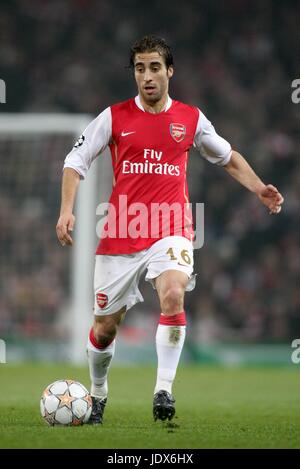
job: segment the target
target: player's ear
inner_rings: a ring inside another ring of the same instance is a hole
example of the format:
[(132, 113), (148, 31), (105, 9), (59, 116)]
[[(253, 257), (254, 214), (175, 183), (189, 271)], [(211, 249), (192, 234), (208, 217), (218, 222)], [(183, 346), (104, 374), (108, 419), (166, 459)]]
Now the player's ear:
[(169, 66), (167, 70), (167, 75), (169, 79), (173, 76), (174, 71), (173, 66)]

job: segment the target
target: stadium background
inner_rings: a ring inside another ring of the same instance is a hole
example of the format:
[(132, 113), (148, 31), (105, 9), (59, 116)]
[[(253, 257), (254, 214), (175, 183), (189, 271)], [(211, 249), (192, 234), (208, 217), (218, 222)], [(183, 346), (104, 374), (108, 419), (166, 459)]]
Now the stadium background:
[[(220, 134), (245, 156), (263, 180), (277, 186), (286, 198), (281, 216), (270, 216), (255, 198), (220, 169), (206, 163), (195, 152), (191, 152), (189, 168), (189, 185), (191, 202), (205, 202), (205, 245), (195, 256), (195, 270), (198, 274), (197, 288), (185, 297), (190, 330), (183, 360), (194, 362), (225, 363), (279, 363), (291, 366), (291, 341), (300, 336), (300, 296), (299, 285), (300, 263), (299, 211), (300, 201), (299, 130), (300, 106), (291, 102), (291, 81), (299, 76), (299, 2), (255, 1), (246, 0), (170, 2), (152, 1), (149, 8), (137, 1), (110, 2), (89, 0), (1, 1), (0, 29), (0, 76), (7, 84), (7, 103), (1, 104), (0, 113), (59, 113), (96, 115), (108, 105), (134, 96), (135, 87), (131, 71), (127, 68), (129, 48), (132, 42), (146, 33), (162, 35), (172, 45), (175, 61), (175, 73), (170, 90), (171, 97), (199, 106), (212, 121)], [(44, 138), (20, 139), (0, 138), (0, 169), (0, 337), (7, 342), (7, 361), (30, 359), (67, 361), (72, 319), (71, 302), (72, 250), (60, 248), (56, 239), (55, 227), (59, 210), (62, 161), (74, 142), (70, 136), (50, 135)], [(115, 363), (155, 362), (154, 338), (159, 306), (151, 287), (142, 283), (141, 288), (145, 301), (129, 312), (121, 330)], [(91, 311), (81, 311), (91, 318)], [(96, 207), (87, 207), (93, 214)]]

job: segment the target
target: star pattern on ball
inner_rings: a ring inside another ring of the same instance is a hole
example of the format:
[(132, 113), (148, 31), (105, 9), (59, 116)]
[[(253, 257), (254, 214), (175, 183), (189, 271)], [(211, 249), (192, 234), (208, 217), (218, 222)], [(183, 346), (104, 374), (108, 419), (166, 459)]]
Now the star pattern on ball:
[(43, 395), (45, 398), (51, 395), (51, 394), (48, 388), (46, 388), (43, 394)]
[(74, 383), (75, 383), (75, 381), (71, 379), (66, 379), (65, 381), (68, 385), (69, 386)]
[(72, 421), (72, 425), (74, 426), (78, 426), (83, 424), (83, 421), (79, 419), (74, 417)]
[(54, 425), (55, 423), (55, 413), (50, 413), (46, 410), (45, 409), (45, 414), (44, 418), (46, 419), (49, 424), (50, 425)]
[(71, 405), (74, 400), (76, 400), (76, 398), (71, 396), (69, 393), (69, 390), (67, 389), (64, 394), (57, 395), (57, 399), (58, 398), (60, 402), (58, 408), (58, 409), (63, 407), (65, 406), (71, 410), (72, 410)]

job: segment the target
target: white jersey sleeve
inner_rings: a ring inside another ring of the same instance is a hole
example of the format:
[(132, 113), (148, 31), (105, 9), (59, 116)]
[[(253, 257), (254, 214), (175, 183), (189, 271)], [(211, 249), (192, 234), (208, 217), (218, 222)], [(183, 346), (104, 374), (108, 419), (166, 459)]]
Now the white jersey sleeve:
[(102, 152), (103, 152), (110, 142), (112, 134), (112, 121), (111, 110), (109, 106), (102, 112), (90, 123), (76, 142), (73, 148), (67, 156), (65, 157), (64, 168), (71, 168), (78, 172), (81, 179), (84, 179), (94, 159)]
[(199, 111), (199, 117), (193, 144), (195, 148), (199, 150), (202, 156), (207, 159), (211, 163), (223, 166), (229, 162), (231, 155), (232, 150), (230, 143), (217, 134), (212, 124), (206, 117), (203, 113)]

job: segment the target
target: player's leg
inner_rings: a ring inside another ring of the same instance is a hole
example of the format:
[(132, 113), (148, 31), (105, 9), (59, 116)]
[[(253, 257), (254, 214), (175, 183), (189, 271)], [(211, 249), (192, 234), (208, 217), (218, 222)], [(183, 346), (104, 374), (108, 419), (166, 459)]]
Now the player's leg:
[(189, 281), (189, 277), (184, 272), (173, 270), (169, 270), (164, 272), (155, 279), (155, 284), (159, 297), (161, 309), (161, 314), (156, 334), (156, 347), (158, 360), (157, 377), (154, 393), (153, 411), (155, 420), (158, 418), (163, 420), (172, 418), (175, 413), (174, 399), (172, 395), (172, 387), (175, 377), (186, 334), (186, 321), (184, 309), (184, 296), (186, 287)]
[(87, 347), (89, 365), (91, 381), (91, 392), (93, 403), (93, 408), (90, 423), (102, 423), (102, 419), (108, 391), (107, 380), (109, 367), (113, 358), (115, 346), (115, 338), (118, 327), (126, 311), (139, 301), (143, 301), (143, 298), (138, 288), (138, 280), (140, 273), (140, 266), (139, 257), (143, 258), (143, 253), (138, 253), (134, 256), (120, 255), (119, 256), (107, 255), (96, 255), (94, 282), (95, 299), (94, 306), (94, 323), (89, 335)]
[(186, 321), (184, 307), (184, 300), (185, 292), (193, 289), (195, 285), (195, 278), (193, 274), (193, 247), (191, 242), (183, 236), (170, 236), (156, 242), (149, 250), (149, 259), (146, 280), (150, 281), (158, 293), (161, 309), (161, 313), (156, 335), (156, 346), (158, 361), (157, 378), (154, 392), (153, 413), (155, 419), (171, 419), (175, 414), (174, 399), (171, 392), (185, 338), (186, 330)]
[(105, 316), (95, 316), (94, 323), (89, 335), (87, 347), (89, 362), (91, 382), (91, 395), (100, 398), (106, 398), (108, 390), (107, 387), (107, 378), (108, 370), (114, 354), (115, 344), (115, 338), (117, 331), (119, 325), (126, 312), (126, 308), (124, 306), (119, 312)]
[(89, 335), (87, 346), (87, 350), (91, 384), (91, 393), (93, 404), (93, 408), (90, 423), (97, 424), (102, 422), (104, 409), (107, 401), (108, 387), (107, 380), (109, 368), (114, 355), (115, 345), (115, 338), (118, 327), (126, 312), (126, 306), (116, 313), (104, 316), (95, 316), (94, 323)]

